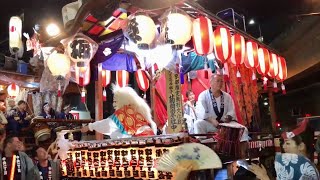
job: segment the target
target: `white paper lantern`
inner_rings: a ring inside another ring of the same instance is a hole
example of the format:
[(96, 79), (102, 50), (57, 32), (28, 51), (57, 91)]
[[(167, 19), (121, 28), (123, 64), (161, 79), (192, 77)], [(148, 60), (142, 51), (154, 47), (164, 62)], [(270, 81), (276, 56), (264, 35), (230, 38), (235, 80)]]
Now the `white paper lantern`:
[(16, 54), (19, 56), (17, 57), (22, 57), (24, 51), (22, 39), (22, 22), (21, 18), (17, 16), (14, 16), (10, 18), (9, 25), (9, 43), (10, 51), (12, 54)]
[(187, 14), (182, 11), (178, 9), (172, 9), (174, 10), (170, 10), (167, 14), (167, 16), (163, 22), (164, 24), (162, 27), (162, 31), (164, 31), (164, 33), (165, 43), (170, 44), (172, 44), (173, 49), (182, 49), (185, 44), (191, 39), (192, 31), (192, 20)]
[(156, 26), (153, 20), (148, 16), (144, 14), (139, 14), (129, 17), (129, 18), (127, 26), (125, 30), (125, 32), (129, 38), (131, 40), (135, 43), (137, 44), (139, 49), (149, 49), (156, 36)]
[(63, 43), (66, 47), (66, 50), (68, 55), (72, 61), (76, 63), (77, 67), (83, 67), (87, 64), (89, 64), (91, 60), (94, 56), (98, 48), (98, 44), (90, 38), (80, 33), (79, 33), (73, 37), (66, 40), (65, 39)]
[(14, 97), (18, 96), (20, 88), (19, 87), (19, 86), (14, 83), (10, 84), (7, 88), (7, 91), (9, 96)]
[(65, 77), (70, 71), (70, 60), (65, 54), (57, 53), (52, 53), (47, 60), (47, 65), (53, 76), (60, 76)]

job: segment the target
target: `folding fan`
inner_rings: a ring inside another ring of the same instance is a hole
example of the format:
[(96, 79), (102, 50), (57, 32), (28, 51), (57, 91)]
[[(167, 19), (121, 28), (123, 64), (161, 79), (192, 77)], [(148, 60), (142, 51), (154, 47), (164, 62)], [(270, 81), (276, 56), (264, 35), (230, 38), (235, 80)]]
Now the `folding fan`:
[(222, 167), (222, 164), (220, 159), (216, 153), (210, 148), (204, 145), (197, 143), (187, 143), (179, 146), (175, 149), (169, 152), (162, 155), (157, 162), (156, 167), (157, 170), (162, 171), (170, 172), (174, 169), (175, 169), (177, 165), (190, 161), (192, 162), (193, 166), (192, 170), (214, 169), (218, 169)]

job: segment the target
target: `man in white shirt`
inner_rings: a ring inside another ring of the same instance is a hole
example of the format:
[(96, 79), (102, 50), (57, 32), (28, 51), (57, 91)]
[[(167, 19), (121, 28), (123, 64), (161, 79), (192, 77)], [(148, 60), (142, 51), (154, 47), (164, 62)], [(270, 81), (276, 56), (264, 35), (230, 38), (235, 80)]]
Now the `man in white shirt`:
[(221, 90), (223, 83), (223, 76), (218, 74), (213, 74), (210, 79), (210, 89), (204, 91), (199, 95), (198, 100), (196, 107), (197, 121), (195, 121), (194, 128), (195, 134), (205, 134), (209, 132), (217, 132), (217, 126), (221, 123), (228, 123), (233, 124), (237, 126), (240, 126), (245, 129), (242, 137), (241, 141), (248, 141), (248, 131), (246, 127), (237, 123), (237, 119), (236, 119), (234, 103), (232, 97), (227, 93)]

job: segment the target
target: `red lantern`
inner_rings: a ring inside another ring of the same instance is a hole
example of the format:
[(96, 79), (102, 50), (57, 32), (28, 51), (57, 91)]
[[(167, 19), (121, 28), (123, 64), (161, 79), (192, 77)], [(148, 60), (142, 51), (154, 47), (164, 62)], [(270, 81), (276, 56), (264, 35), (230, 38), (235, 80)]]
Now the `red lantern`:
[(255, 68), (257, 68), (259, 64), (258, 57), (258, 47), (257, 43), (254, 42), (249, 40), (246, 44), (246, 57), (244, 61), (245, 66), (250, 69), (252, 69), (252, 81), (255, 82), (256, 82), (256, 79)]
[[(264, 77), (266, 76), (269, 71), (270, 59), (269, 51), (267, 49), (263, 48), (259, 48), (258, 51), (258, 58), (259, 66), (257, 68), (258, 73), (260, 74)], [(263, 78), (264, 90), (267, 90), (267, 78)]]
[(195, 52), (199, 55), (205, 55), (209, 54), (213, 52), (213, 30), (211, 21), (209, 18), (202, 16), (200, 16), (200, 17), (194, 20), (193, 23), (193, 42), (195, 50)]
[(237, 65), (237, 77), (239, 84), (241, 81), (241, 75), (239, 70), (239, 66), (244, 62), (246, 52), (245, 49), (245, 41), (244, 37), (238, 34), (236, 34), (231, 38), (232, 46), (232, 50), (231, 61), (236, 67)]
[(101, 71), (102, 75), (102, 79), (103, 93), (103, 101), (106, 101), (107, 100), (107, 96), (106, 89), (105, 90), (106, 86), (108, 86), (110, 84), (111, 80), (111, 71), (107, 70), (103, 70)]
[(111, 81), (111, 71), (109, 70), (104, 70), (100, 71), (102, 72), (102, 86), (105, 87), (109, 85)]
[(129, 72), (128, 72), (124, 70), (118, 70), (120, 71), (116, 71), (116, 81), (117, 83), (120, 87), (124, 87), (128, 85), (129, 79)]
[(278, 64), (278, 56), (276, 54), (272, 53), (270, 55), (270, 63), (268, 75), (272, 78), (276, 78), (276, 75), (277, 77), (279, 71)]
[(277, 70), (279, 69), (278, 66), (278, 56), (276, 54), (272, 53), (270, 55), (271, 60), (270, 58), (270, 66), (269, 70), (268, 75), (269, 76), (272, 78), (274, 78), (273, 86), (274, 90), (274, 92), (277, 92), (278, 88), (277, 90), (277, 85), (276, 80), (275, 82), (276, 76), (277, 76), (279, 71)]
[(285, 93), (286, 95), (285, 84), (284, 86), (283, 82), (287, 77), (287, 71), (286, 60), (282, 57), (279, 56), (278, 59), (278, 64), (279, 70), (278, 74), (276, 78), (278, 78), (276, 79), (282, 82), (281, 88), (284, 95)]
[(232, 50), (231, 43), (231, 36), (230, 32), (227, 28), (220, 26), (219, 26), (215, 29), (214, 34), (214, 49), (216, 58), (222, 62), (223, 63), (224, 63), (230, 58)]
[(145, 71), (140, 69), (135, 72), (135, 76), (138, 86), (142, 91), (146, 92), (148, 90), (149, 86), (149, 80)]
[(276, 77), (279, 81), (283, 82), (287, 77), (287, 71), (286, 60), (282, 57), (279, 56), (278, 59), (278, 63), (279, 71), (277, 76)]
[(19, 86), (14, 83), (10, 84), (7, 88), (7, 91), (9, 96), (14, 97), (18, 96), (20, 88), (19, 87)]

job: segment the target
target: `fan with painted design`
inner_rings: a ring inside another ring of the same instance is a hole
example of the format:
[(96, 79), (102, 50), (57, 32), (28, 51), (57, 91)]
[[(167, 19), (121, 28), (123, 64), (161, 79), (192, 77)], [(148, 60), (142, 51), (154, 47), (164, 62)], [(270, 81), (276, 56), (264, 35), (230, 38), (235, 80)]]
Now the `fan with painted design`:
[(192, 169), (192, 171), (196, 170), (211, 169), (217, 169), (222, 168), (222, 164), (220, 159), (216, 153), (210, 148), (202, 144), (196, 143), (187, 143), (179, 146), (175, 149), (169, 152), (162, 155), (157, 162), (156, 167), (157, 170), (162, 171), (171, 172), (175, 169), (178, 164), (188, 162), (193, 164)]

